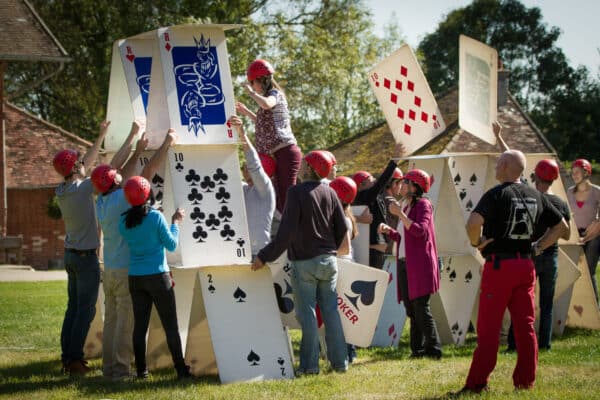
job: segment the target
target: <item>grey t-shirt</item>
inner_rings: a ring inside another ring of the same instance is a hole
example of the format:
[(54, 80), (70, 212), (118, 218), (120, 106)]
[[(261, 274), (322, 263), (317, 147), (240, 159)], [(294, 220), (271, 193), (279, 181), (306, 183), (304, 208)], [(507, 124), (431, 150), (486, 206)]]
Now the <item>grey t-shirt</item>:
[(62, 183), (57, 187), (55, 191), (64, 222), (66, 234), (65, 241), (65, 248), (84, 250), (95, 249), (99, 247), (99, 242), (98, 229), (93, 196), (93, 188), (90, 177), (85, 179)]

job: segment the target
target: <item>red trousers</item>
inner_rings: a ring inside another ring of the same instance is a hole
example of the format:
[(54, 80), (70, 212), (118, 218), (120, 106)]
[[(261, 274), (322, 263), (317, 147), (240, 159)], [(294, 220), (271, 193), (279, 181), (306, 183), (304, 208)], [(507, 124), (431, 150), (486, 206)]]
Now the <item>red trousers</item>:
[(504, 313), (507, 307), (511, 316), (517, 349), (517, 363), (513, 373), (513, 383), (516, 388), (530, 388), (534, 386), (538, 356), (538, 351), (536, 335), (534, 326), (535, 316), (535, 308), (534, 299), (536, 276), (533, 260), (520, 258), (501, 260), (498, 269), (494, 269), (494, 263), (490, 261), (485, 262), (481, 283), (477, 330), (478, 340), (467, 380), (466, 387), (473, 389), (487, 385), (490, 375), (496, 366), (501, 327)]
[(297, 145), (293, 144), (282, 148), (273, 153), (276, 163), (275, 179), (274, 179), (276, 194), (276, 209), (281, 213), (283, 213), (288, 188), (296, 184), (296, 178), (299, 171), (302, 160), (302, 153), (300, 149)]

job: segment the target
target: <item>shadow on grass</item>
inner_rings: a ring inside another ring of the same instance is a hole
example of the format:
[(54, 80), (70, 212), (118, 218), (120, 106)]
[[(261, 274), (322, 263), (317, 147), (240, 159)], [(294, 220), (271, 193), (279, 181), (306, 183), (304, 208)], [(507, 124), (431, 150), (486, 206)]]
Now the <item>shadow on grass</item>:
[(59, 361), (48, 360), (0, 368), (0, 393), (27, 396), (27, 394), (43, 390), (60, 390), (75, 385), (79, 391), (88, 396), (95, 396), (125, 392), (146, 391), (150, 389), (159, 389), (180, 388), (198, 384), (219, 385), (220, 383), (218, 376), (208, 376), (179, 380), (175, 379), (174, 370), (170, 368), (153, 371), (149, 380), (128, 379), (114, 382), (99, 375), (100, 371), (96, 368), (86, 377), (70, 377), (62, 373)]

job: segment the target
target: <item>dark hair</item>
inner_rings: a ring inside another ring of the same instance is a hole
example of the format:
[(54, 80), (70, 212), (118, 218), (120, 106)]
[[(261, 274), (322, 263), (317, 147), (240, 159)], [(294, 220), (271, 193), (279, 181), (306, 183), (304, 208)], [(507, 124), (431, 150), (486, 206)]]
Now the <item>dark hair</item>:
[(145, 217), (149, 212), (151, 207), (148, 203), (136, 206), (133, 206), (129, 209), (120, 215), (125, 215), (125, 227), (128, 229), (134, 228), (135, 226), (140, 225)]
[(259, 83), (260, 84), (262, 89), (263, 89), (264, 95), (266, 95), (274, 88), (283, 93), (284, 93), (283, 90), (271, 75), (266, 75), (256, 79)]
[(411, 199), (410, 201), (411, 205), (413, 204), (421, 198), (422, 198), (424, 193), (422, 188), (417, 184), (411, 181), (412, 186), (415, 188), (415, 193), (413, 193), (409, 194), (409, 195)]

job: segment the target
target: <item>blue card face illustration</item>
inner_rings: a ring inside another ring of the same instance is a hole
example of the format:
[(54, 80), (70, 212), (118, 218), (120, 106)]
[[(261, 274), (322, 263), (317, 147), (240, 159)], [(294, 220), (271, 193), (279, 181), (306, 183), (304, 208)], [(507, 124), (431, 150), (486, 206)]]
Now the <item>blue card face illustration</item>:
[(139, 88), (142, 98), (145, 113), (147, 113), (148, 100), (148, 96), (150, 91), (150, 81), (151, 71), (152, 57), (136, 57), (134, 60), (134, 64), (136, 76), (136, 82)]
[(206, 134), (205, 125), (223, 125), (226, 121), (225, 102), (220, 75), (217, 48), (210, 45), (210, 38), (201, 34), (199, 38), (194, 37), (195, 47), (173, 47), (172, 53), (181, 125), (187, 126), (189, 132), (193, 133), (196, 137), (201, 134)]

